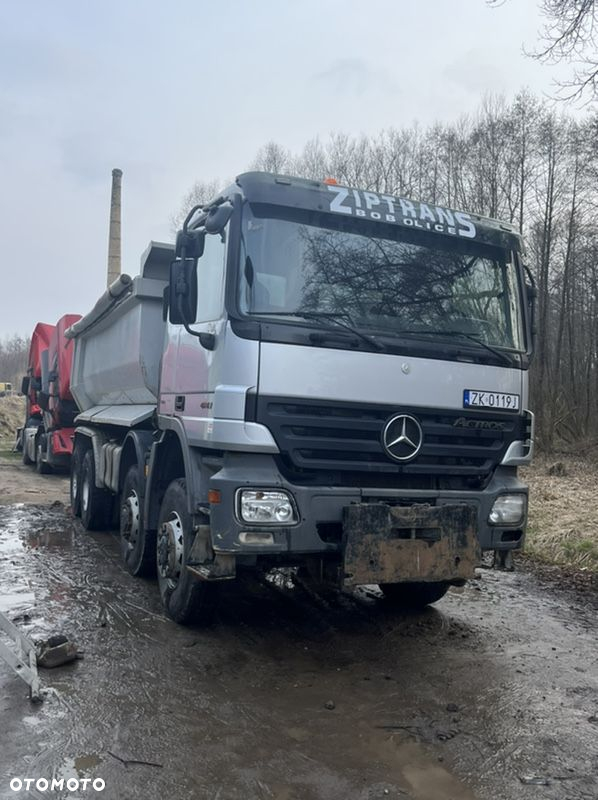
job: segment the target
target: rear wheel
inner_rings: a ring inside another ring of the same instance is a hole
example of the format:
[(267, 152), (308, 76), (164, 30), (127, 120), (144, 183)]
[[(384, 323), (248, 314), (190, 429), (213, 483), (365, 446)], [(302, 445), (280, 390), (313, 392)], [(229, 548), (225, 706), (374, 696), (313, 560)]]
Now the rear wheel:
[(34, 464), (34, 462), (30, 457), (28, 454), (27, 449), (27, 444), (24, 440), (23, 442), (22, 459), (23, 464), (29, 466), (33, 464)]
[(91, 448), (84, 453), (82, 464), (80, 490), (81, 520), (86, 530), (99, 530), (106, 529), (110, 518), (111, 498), (108, 492), (97, 487), (95, 483), (95, 466), (93, 452)]
[(70, 498), (72, 513), (77, 517), (81, 517), (81, 498), (80, 494), (82, 471), (82, 452), (81, 447), (75, 446), (71, 459), (70, 472)]
[(141, 483), (138, 466), (133, 466), (128, 470), (124, 481), (120, 504), (120, 532), (121, 552), (126, 568), (132, 575), (145, 576), (155, 574), (155, 559), (156, 535), (154, 531), (148, 532), (144, 531), (143, 512), (143, 503), (140, 490)]
[(30, 457), (27, 446), (31, 443), (31, 439), (26, 435), (26, 431), (32, 428), (38, 428), (39, 423), (30, 417), (28, 417), (21, 433), (22, 458), (23, 464), (28, 466), (35, 464), (35, 444), (34, 449), (33, 458)]
[(406, 608), (422, 608), (441, 599), (449, 589), (451, 584), (447, 582), (413, 582), (411, 583), (389, 584), (381, 584), (380, 588), (384, 594), (385, 598), (394, 605)]
[(162, 502), (159, 518), (157, 544), (157, 562), (158, 580), (162, 602), (169, 616), (175, 621), (181, 624), (189, 624), (193, 622), (204, 624), (210, 621), (213, 615), (217, 587), (213, 584), (195, 578), (186, 568), (186, 560), (193, 541), (192, 520), (187, 508), (186, 483), (184, 479), (176, 479), (168, 486)]

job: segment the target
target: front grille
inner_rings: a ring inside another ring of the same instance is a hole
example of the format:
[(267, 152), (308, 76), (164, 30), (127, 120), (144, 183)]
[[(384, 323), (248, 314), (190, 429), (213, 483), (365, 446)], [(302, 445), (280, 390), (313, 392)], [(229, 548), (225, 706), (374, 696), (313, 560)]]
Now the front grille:
[[(346, 483), (361, 485), (398, 485), (409, 488), (436, 488), (441, 485), (433, 479), (446, 477), (479, 483), (487, 480), (512, 441), (526, 438), (526, 418), (513, 414), (456, 410), (452, 411), (384, 405), (363, 405), (348, 403), (314, 403), (308, 400), (258, 397), (254, 407), (255, 420), (267, 426), (272, 433), (281, 453), (281, 465), (300, 476), (315, 472), (343, 475)], [(399, 413), (411, 414), (419, 421), (423, 432), (423, 445), (415, 459), (401, 464), (387, 455), (382, 444), (382, 433), (388, 419)], [(497, 424), (498, 430), (462, 426), (476, 421)]]

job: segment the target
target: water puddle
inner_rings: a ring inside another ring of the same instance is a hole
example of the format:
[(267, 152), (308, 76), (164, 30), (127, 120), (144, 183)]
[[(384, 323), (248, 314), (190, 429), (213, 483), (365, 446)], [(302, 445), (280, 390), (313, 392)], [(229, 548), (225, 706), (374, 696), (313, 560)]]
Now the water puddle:
[(467, 786), (439, 763), (431, 760), (425, 749), (416, 743), (409, 742), (399, 746), (397, 754), (400, 762), (400, 771), (410, 792), (410, 796), (415, 800), (476, 800), (475, 796)]
[(84, 777), (86, 773), (92, 770), (100, 764), (101, 764), (103, 759), (97, 754), (93, 753), (91, 754), (87, 754), (76, 757), (73, 761), (73, 766), (80, 777)]
[(9, 611), (14, 619), (14, 612), (19, 612), (19, 616), (23, 617), (25, 612), (31, 612), (35, 604), (35, 594), (31, 592), (18, 592), (14, 593), (7, 593), (0, 595), (0, 612), (7, 614)]

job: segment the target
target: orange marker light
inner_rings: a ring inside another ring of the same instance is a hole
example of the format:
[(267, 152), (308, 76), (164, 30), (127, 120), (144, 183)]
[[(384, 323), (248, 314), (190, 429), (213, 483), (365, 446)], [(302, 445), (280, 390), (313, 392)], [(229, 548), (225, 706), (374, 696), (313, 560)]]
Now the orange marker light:
[(208, 502), (211, 504), (219, 504), (221, 501), (221, 494), (219, 490), (209, 489), (208, 492)]
[(331, 177), (328, 177), (323, 180), (324, 185), (338, 185), (338, 183), (336, 179)]

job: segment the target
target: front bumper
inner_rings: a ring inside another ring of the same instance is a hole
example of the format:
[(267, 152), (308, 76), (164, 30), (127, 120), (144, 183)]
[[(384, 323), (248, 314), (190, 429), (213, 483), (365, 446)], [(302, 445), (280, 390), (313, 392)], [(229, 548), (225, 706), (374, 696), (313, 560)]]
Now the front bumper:
[[(341, 554), (343, 547), (343, 532), (344, 508), (363, 503), (386, 503), (399, 506), (426, 504), (437, 507), (464, 504), (475, 508), (476, 532), (481, 550), (505, 550), (521, 548), (524, 542), (526, 519), (519, 525), (501, 527), (489, 525), (487, 519), (494, 502), (500, 494), (517, 493), (528, 494), (527, 487), (519, 480), (513, 467), (498, 466), (487, 488), (477, 491), (441, 491), (389, 489), (295, 485), (288, 482), (280, 473), (273, 458), (268, 455), (245, 453), (229, 453), (226, 457), (224, 466), (210, 479), (209, 488), (220, 491), (220, 502), (210, 507), (210, 523), (213, 547), (216, 552), (242, 555), (269, 554), (276, 555)], [(236, 513), (235, 502), (237, 490), (256, 488), (288, 491), (293, 497), (299, 511), (299, 523), (287, 527), (250, 525), (241, 521)], [(268, 544), (248, 544), (240, 534), (252, 530), (268, 530), (273, 536)]]

